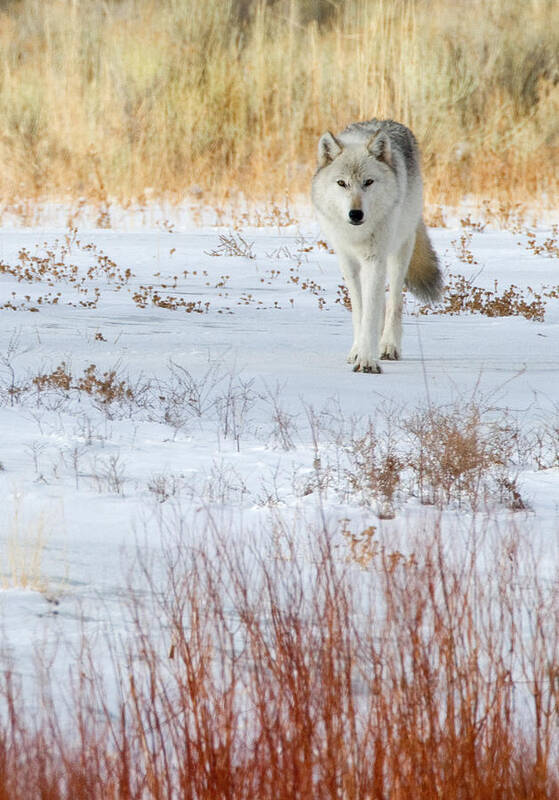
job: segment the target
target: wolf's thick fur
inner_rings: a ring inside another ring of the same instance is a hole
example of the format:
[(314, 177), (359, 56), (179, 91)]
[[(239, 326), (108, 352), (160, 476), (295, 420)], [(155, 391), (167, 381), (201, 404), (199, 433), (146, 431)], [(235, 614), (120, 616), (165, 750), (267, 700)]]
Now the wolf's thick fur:
[[(336, 137), (328, 131), (319, 140), (318, 167), (313, 179), (312, 192), (313, 203), (324, 231), (336, 250), (351, 299), (354, 339), (348, 358), (355, 371), (381, 372), (376, 359), (399, 359), (401, 354), (402, 322), (402, 290), (405, 283), (422, 301), (433, 302), (440, 298), (442, 287), (442, 275), (422, 218), (422, 184), (417, 143), (409, 128), (393, 120), (374, 120), (352, 124)], [(389, 284), (388, 302), (385, 311), (385, 288), (387, 277)]]

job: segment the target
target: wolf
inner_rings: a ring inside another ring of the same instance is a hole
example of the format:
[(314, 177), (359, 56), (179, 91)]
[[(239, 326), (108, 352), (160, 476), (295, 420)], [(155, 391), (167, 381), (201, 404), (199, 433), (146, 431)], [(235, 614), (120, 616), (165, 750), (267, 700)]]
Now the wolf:
[[(422, 216), (423, 190), (417, 141), (409, 128), (395, 121), (373, 119), (366, 122), (353, 123), (335, 137), (329, 130), (321, 136), (318, 145), (318, 165), (312, 181), (312, 201), (322, 229), (336, 252), (349, 293), (352, 309), (353, 343), (347, 359), (356, 372), (381, 373), (378, 359), (398, 360), (401, 356), (402, 322), (402, 292), (404, 284), (424, 302), (435, 302), (440, 298), (443, 281), (438, 259), (429, 239)], [(385, 290), (387, 279), (389, 284), (388, 298), (385, 310)]]

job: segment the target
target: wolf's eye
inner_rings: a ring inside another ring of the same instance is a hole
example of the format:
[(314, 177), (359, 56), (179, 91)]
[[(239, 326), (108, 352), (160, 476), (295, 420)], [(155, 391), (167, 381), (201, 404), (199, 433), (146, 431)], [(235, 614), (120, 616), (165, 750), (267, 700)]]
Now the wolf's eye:
[(343, 188), (347, 188), (347, 186), (346, 182), (340, 179), (337, 182), (338, 185)]
[(368, 187), (370, 186), (374, 183), (374, 179), (369, 179), (371, 178), (364, 180), (363, 185), (364, 187)]

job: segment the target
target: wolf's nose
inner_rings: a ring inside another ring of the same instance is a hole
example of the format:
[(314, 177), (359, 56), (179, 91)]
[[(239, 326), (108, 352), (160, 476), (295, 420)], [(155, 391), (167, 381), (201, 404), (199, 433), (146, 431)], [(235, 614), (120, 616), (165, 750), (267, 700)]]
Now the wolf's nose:
[(358, 209), (351, 209), (349, 212), (349, 219), (352, 224), (360, 224), (363, 220), (364, 215), (362, 210)]

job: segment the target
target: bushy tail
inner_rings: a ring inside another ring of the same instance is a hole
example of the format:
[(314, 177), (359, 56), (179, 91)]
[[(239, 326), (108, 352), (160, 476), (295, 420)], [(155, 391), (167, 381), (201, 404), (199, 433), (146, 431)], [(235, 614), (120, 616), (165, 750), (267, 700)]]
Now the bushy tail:
[(440, 269), (438, 257), (432, 246), (422, 218), (417, 227), (415, 243), (406, 278), (406, 285), (420, 300), (426, 303), (433, 303), (440, 300), (443, 287), (443, 277)]

